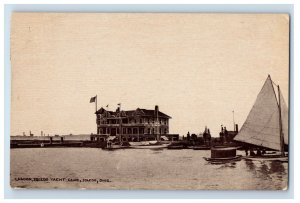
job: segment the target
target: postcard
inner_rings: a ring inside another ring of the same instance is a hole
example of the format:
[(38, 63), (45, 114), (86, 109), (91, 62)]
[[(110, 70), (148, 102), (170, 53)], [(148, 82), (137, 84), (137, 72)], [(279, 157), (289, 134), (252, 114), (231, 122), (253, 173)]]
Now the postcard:
[(10, 43), (11, 75), (10, 183), (12, 188), (69, 189), (138, 189), (173, 190), (286, 190), (288, 186), (289, 144), (289, 43), (290, 23), (289, 14), (241, 13), (80, 13), (16, 12), (12, 14)]

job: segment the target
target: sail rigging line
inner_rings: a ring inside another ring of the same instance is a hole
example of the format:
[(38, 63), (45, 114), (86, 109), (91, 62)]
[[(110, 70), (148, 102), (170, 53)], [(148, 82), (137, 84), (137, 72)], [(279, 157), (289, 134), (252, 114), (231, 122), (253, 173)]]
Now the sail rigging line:
[[(278, 85), (271, 79), (272, 83), (277, 87), (277, 90), (278, 98), (276, 97), (276, 100), (278, 104), (278, 108), (280, 112), (280, 123), (281, 131), (283, 139), (283, 147), (281, 148), (284, 148), (284, 144), (288, 144), (289, 129), (288, 124), (289, 111), (287, 107), (286, 103), (283, 97), (282, 98), (282, 93)], [(276, 95), (277, 97), (276, 93), (275, 93), (275, 97)], [(286, 121), (286, 123), (283, 122)], [(274, 87), (273, 88), (274, 90)], [(275, 92), (275, 89), (274, 91)], [(288, 115), (285, 115), (286, 114)], [(281, 137), (281, 134), (280, 135)]]
[(278, 84), (277, 88), (278, 86), (278, 97), (279, 101), (278, 99), (279, 105), (278, 104), (279, 108), (279, 119), (280, 135), (280, 143), (281, 151), (281, 155), (284, 156), (284, 139), (282, 129), (282, 123), (281, 108), (281, 104), (280, 99), (281, 101), (280, 88)]
[(278, 99), (279, 95), (279, 93), (278, 93), (278, 97), (277, 96), (276, 93), (275, 89), (274, 88), (273, 84), (275, 84), (275, 86), (277, 86), (275, 82), (273, 82), (273, 81), (270, 76), (269, 74), (269, 78), (272, 84), (272, 89), (274, 93), (276, 101), (278, 108), (279, 109), (280, 109), (279, 106), (279, 97)]
[(279, 86), (274, 82), (271, 78), (272, 83), (276, 86)]
[(270, 76), (269, 77), (272, 83), (274, 83), (277, 87), (278, 94), (278, 98), (277, 99), (276, 94), (273, 84), (272, 87), (273, 91), (276, 98), (277, 105), (278, 105), (279, 121), (279, 139), (281, 155), (284, 156), (284, 141), (282, 129), (281, 107), (280, 100), (280, 89), (279, 85), (276, 85), (272, 80)]
[(282, 95), (283, 95), (280, 89), (280, 93), (281, 97), (280, 98), (281, 112), (282, 110), (281, 114), (282, 118), (281, 116), (282, 124), (282, 130), (284, 139), (284, 143), (287, 144), (288, 144), (289, 130), (289, 122), (288, 124), (289, 116), (289, 110), (284, 99)]

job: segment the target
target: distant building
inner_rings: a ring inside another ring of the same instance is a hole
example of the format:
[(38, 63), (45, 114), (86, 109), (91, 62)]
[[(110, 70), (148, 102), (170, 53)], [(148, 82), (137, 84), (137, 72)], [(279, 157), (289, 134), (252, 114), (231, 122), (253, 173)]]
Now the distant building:
[(226, 128), (226, 127), (221, 126), (220, 139), (222, 143), (230, 143), (235, 141), (233, 140), (234, 138), (238, 133), (238, 124), (235, 124), (235, 128), (234, 131), (228, 131)]
[(115, 136), (119, 137), (123, 140), (130, 141), (157, 140), (168, 138), (170, 140), (178, 140), (179, 135), (175, 135), (169, 134), (169, 120), (171, 117), (166, 114), (159, 111), (159, 107), (155, 106), (153, 110), (136, 108), (136, 110), (132, 110), (124, 111), (119, 108), (115, 111), (108, 111), (103, 108), (101, 108), (95, 113), (97, 118), (96, 120), (97, 126), (97, 135)]

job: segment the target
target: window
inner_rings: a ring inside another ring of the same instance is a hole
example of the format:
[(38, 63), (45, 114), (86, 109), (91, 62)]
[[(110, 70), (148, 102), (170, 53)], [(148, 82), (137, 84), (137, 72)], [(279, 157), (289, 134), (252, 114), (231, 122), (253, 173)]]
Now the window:
[(139, 134), (137, 132), (137, 128), (134, 128), (133, 130), (133, 134)]

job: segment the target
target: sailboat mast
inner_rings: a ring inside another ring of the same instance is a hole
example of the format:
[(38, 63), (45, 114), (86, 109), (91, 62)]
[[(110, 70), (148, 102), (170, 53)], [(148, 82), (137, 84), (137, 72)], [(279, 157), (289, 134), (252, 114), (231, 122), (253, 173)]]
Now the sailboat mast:
[(282, 129), (282, 124), (281, 109), (281, 100), (280, 89), (279, 85), (277, 85), (278, 91), (278, 99), (279, 115), (279, 120), (280, 136), (280, 142), (281, 154), (282, 156), (286, 155), (284, 153), (284, 139)]

